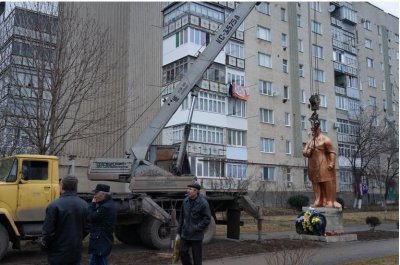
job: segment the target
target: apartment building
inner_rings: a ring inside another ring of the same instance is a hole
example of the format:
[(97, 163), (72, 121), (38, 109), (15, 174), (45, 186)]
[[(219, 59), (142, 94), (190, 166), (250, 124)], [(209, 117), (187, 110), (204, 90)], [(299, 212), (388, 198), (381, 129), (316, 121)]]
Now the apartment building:
[[(46, 62), (36, 56), (37, 53), (50, 53), (55, 46), (55, 35), (51, 30), (57, 22), (57, 17), (53, 14), (49, 14), (45, 12), (47, 10), (28, 9), (29, 4), (23, 5), (21, 3), (1, 2), (0, 7), (0, 99), (0, 154), (7, 155), (18, 153), (26, 153), (37, 152), (34, 146), (29, 139), (29, 130), (34, 130), (33, 125), (29, 118), (29, 113), (35, 110), (39, 103), (38, 96), (43, 97), (41, 103), (48, 106), (51, 98), (49, 91), (39, 89), (39, 81), (46, 84), (49, 79), (50, 74), (48, 68), (44, 66)], [(43, 34), (47, 34), (44, 39)]]
[[(398, 91), (398, 18), (388, 14), (367, 2), (262, 2), (247, 18), (204, 76), (196, 105), (188, 150), (193, 173), (205, 184), (211, 187), (216, 187), (220, 176), (241, 180), (258, 199), (264, 200), (266, 204), (286, 203), (284, 194), (312, 192), (307, 173), (306, 161), (302, 155), (303, 145), (311, 138), (308, 118), (312, 115), (308, 100), (311, 95), (318, 94), (320, 99), (319, 114), (322, 132), (331, 138), (337, 149), (337, 189), (341, 197), (351, 198), (353, 180), (346, 153), (351, 148), (352, 134), (351, 126), (356, 126), (354, 112), (368, 102), (386, 111), (388, 117), (398, 125), (398, 104), (396, 98)], [(163, 63), (163, 96), (168, 96), (182, 74), (190, 67), (190, 63), (205, 46), (210, 37), (229, 14), (234, 6), (233, 2), (202, 3), (172, 3), (163, 10), (164, 20)], [(163, 133), (163, 143), (176, 144), (180, 142), (190, 103), (190, 96), (167, 125)], [(246, 100), (240, 99), (229, 93), (230, 84), (239, 84), (248, 90), (249, 96)], [(390, 90), (383, 84), (390, 84)]]

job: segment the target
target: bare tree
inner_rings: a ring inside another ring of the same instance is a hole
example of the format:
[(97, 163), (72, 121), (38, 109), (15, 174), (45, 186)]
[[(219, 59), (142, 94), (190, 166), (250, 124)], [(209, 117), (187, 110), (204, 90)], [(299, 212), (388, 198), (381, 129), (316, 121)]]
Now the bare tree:
[[(32, 153), (58, 155), (68, 142), (114, 133), (123, 128), (115, 128), (108, 123), (119, 116), (123, 110), (123, 106), (116, 104), (117, 100), (112, 94), (112, 89), (105, 89), (110, 83), (110, 76), (115, 69), (118, 58), (111, 60), (106, 60), (108, 51), (111, 47), (110, 35), (108, 29), (102, 29), (98, 23), (89, 15), (85, 15), (88, 11), (78, 7), (75, 3), (64, 3), (28, 2), (27, 6), (15, 9), (13, 22), (15, 31), (12, 43), (12, 53), (13, 63), (8, 72), (10, 83), (7, 99), (7, 108), (2, 108), (6, 123), (4, 126), (15, 129), (16, 146), (29, 146)], [(19, 148), (7, 149), (15, 154)]]
[[(352, 135), (351, 148), (340, 155), (345, 156), (348, 160), (354, 177), (353, 181), (355, 197), (359, 199), (362, 194), (359, 188), (361, 184), (363, 176), (367, 177), (369, 175), (371, 166), (376, 163), (376, 158), (381, 156), (386, 151), (386, 147), (385, 143), (389, 133), (386, 126), (379, 120), (380, 116), (375, 106), (370, 106), (360, 110), (356, 115), (356, 118), (350, 130)], [(361, 207), (360, 203), (358, 207)]]
[(399, 151), (398, 132), (398, 128), (395, 127), (393, 123), (386, 120), (385, 124), (388, 131), (387, 137), (383, 143), (381, 144), (385, 147), (385, 151), (380, 156), (376, 158), (375, 163), (371, 163), (369, 167), (370, 176), (379, 187), (380, 189), (380, 193), (382, 196), (383, 205), (386, 209), (386, 204), (388, 197), (389, 189), (395, 187), (398, 181), (399, 167)]

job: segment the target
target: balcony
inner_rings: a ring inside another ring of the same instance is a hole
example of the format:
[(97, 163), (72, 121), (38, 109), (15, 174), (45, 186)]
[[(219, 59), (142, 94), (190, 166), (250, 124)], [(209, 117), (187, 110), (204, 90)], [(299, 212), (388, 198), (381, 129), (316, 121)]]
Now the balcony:
[(338, 137), (338, 141), (340, 142), (344, 142), (353, 143), (357, 140), (355, 136), (347, 134), (338, 133), (337, 135)]
[(346, 95), (346, 88), (338, 86), (335, 86), (335, 93), (337, 94)]
[(357, 53), (357, 49), (351, 45), (350, 45), (347, 43), (345, 43), (337, 39), (333, 38), (332, 41), (332, 43), (334, 47), (342, 49), (351, 53), (355, 54)]
[(347, 95), (348, 97), (360, 100), (360, 92), (357, 88), (349, 87), (347, 89)]
[(226, 55), (226, 65), (232, 66), (238, 68), (242, 70), (245, 68), (245, 63), (244, 59), (237, 58), (229, 55)]
[(334, 69), (337, 71), (348, 74), (355, 76), (357, 75), (357, 68), (353, 67), (337, 62), (334, 61)]

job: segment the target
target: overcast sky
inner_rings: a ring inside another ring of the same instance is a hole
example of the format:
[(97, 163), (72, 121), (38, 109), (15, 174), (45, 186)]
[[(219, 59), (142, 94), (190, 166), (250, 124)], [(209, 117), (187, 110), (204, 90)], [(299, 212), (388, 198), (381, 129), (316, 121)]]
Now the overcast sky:
[(372, 4), (380, 8), (386, 12), (391, 14), (399, 18), (399, 10), (400, 2), (398, 1), (368, 1)]

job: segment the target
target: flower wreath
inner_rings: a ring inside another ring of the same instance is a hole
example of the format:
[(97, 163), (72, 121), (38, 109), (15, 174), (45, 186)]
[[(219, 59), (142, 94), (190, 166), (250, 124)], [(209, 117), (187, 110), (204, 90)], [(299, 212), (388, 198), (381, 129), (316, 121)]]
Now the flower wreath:
[(307, 234), (321, 236), (325, 235), (326, 221), (326, 220), (325, 216), (311, 208), (305, 212), (303, 212), (297, 216), (295, 225), (296, 229), (297, 234)]

